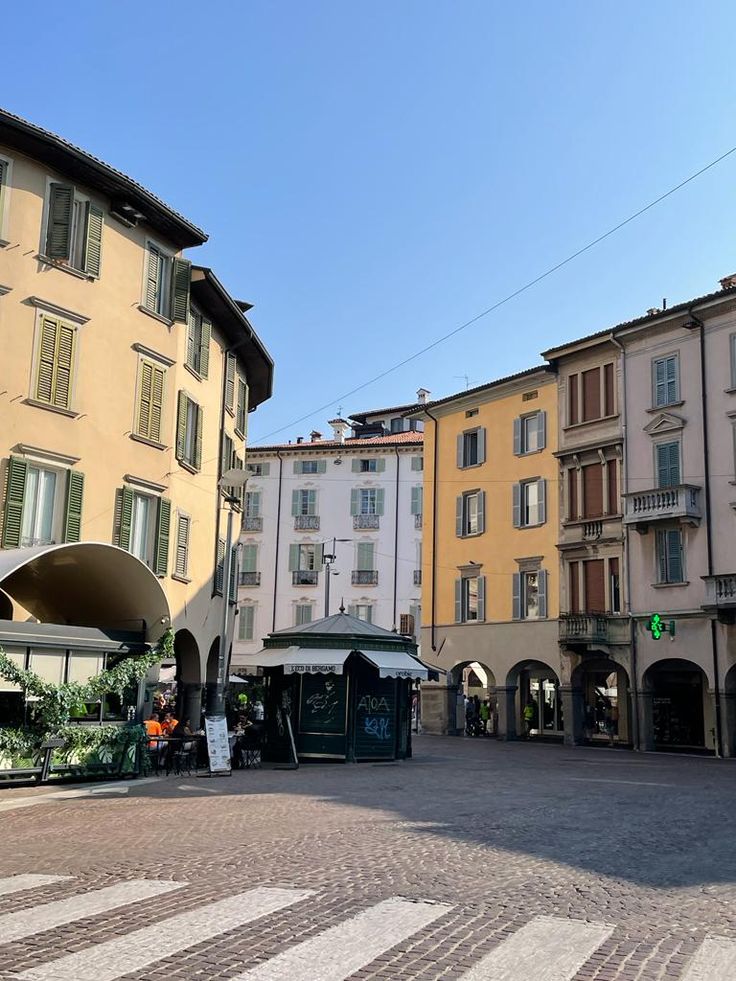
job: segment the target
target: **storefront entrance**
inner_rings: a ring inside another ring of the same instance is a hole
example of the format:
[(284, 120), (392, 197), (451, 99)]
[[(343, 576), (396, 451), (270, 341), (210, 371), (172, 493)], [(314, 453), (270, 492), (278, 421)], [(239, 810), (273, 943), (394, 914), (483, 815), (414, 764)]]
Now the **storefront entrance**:
[(706, 689), (706, 678), (702, 670), (691, 662), (679, 660), (666, 660), (653, 665), (646, 673), (645, 678), (651, 699), (651, 721), (655, 747), (659, 749), (706, 749), (705, 703)]
[(562, 703), (559, 690), (559, 681), (554, 671), (545, 665), (538, 662), (533, 662), (518, 671), (518, 689), (520, 720), (519, 733), (530, 738), (563, 738), (563, 718)]

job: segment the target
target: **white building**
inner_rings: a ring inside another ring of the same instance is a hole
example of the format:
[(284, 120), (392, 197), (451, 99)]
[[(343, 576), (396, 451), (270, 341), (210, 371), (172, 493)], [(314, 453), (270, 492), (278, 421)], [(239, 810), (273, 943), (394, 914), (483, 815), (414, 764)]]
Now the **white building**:
[[(239, 572), (238, 610), (232, 664), (237, 669), (238, 655), (256, 652), (267, 633), (335, 613), (343, 602), (347, 611), (384, 628), (418, 635), (420, 625), (423, 450), (422, 423), (403, 416), (418, 404), (413, 403), (332, 420), (333, 437), (324, 439), (318, 431), (288, 444), (249, 448), (247, 465), (250, 475), (245, 496)], [(419, 403), (425, 401), (429, 393), (422, 389), (417, 394)]]

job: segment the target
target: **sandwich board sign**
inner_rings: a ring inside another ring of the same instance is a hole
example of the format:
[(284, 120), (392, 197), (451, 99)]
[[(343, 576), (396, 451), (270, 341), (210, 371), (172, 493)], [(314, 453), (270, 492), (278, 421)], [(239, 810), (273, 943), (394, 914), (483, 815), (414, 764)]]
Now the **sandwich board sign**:
[(209, 771), (211, 775), (231, 775), (231, 760), (226, 718), (222, 716), (205, 717), (205, 726), (209, 763)]

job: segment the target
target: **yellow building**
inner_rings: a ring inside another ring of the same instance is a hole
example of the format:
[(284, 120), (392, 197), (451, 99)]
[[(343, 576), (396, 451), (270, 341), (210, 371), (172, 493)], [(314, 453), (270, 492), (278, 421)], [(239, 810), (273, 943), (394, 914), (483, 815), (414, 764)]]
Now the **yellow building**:
[(445, 682), (423, 689), (422, 724), (431, 731), (461, 731), (464, 725), (464, 694), (491, 700), (497, 734), (508, 739), (521, 732), (526, 706), (533, 734), (562, 736), (564, 680), (558, 642), (558, 537), (557, 390), (556, 375), (548, 368), (538, 367), (426, 405), (417, 415), (425, 421), (422, 646), (424, 660), (448, 671)]
[[(198, 722), (202, 686), (214, 680), (222, 612), (225, 509), (217, 481), (223, 471), (244, 463), (247, 413), (270, 396), (273, 363), (245, 316), (249, 304), (235, 302), (211, 270), (184, 259), (181, 250), (204, 243), (206, 235), (139, 184), (71, 144), (8, 113), (0, 112), (0, 481), (0, 527), (2, 549), (33, 550), (40, 594), (45, 569), (67, 557), (71, 576), (81, 572), (72, 556), (92, 551), (56, 548), (63, 543), (97, 542), (121, 547), (145, 565), (163, 588), (175, 636), (181, 709)], [(0, 581), (0, 641), (16, 658), (56, 681), (93, 674), (107, 654), (154, 639), (162, 630), (149, 623), (112, 621), (133, 621), (125, 580), (103, 582), (70, 613), (66, 608), (67, 641), (59, 642), (58, 630), (37, 628), (25, 643), (22, 633), (39, 602), (10, 577)], [(94, 558), (84, 558), (88, 573), (94, 578)], [(103, 612), (98, 597), (111, 592)]]

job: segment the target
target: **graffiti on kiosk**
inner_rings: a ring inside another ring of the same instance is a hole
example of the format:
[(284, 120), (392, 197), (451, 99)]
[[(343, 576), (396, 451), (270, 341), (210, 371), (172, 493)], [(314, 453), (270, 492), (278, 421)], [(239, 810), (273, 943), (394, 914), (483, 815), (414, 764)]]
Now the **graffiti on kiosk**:
[(387, 717), (376, 717), (366, 716), (364, 722), (364, 730), (366, 734), (382, 741), (387, 740), (391, 738), (390, 727), (390, 719)]
[(390, 708), (387, 699), (383, 696), (377, 696), (365, 695), (360, 698), (358, 705), (358, 710), (364, 710), (374, 712), (389, 712)]

